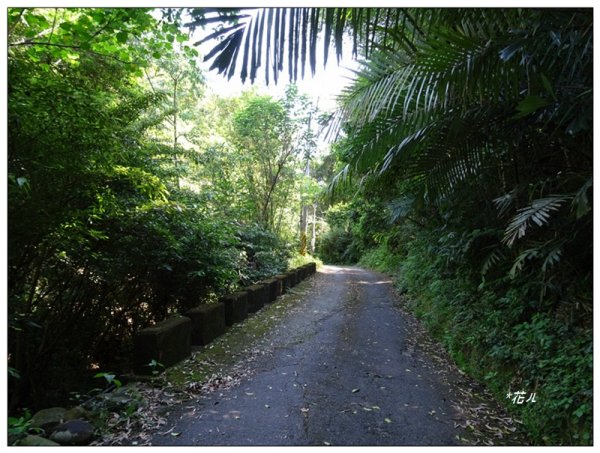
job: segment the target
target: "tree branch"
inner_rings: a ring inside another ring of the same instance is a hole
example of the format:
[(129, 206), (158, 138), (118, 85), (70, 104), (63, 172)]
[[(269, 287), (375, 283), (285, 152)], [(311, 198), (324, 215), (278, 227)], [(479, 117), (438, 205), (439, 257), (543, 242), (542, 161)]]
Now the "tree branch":
[(71, 49), (84, 52), (101, 57), (111, 59), (119, 62), (124, 64), (135, 65), (139, 64), (139, 62), (131, 62), (125, 61), (111, 55), (101, 53), (87, 49), (83, 49), (81, 46), (51, 43), (35, 41), (23, 41), (18, 43), (9, 44), (9, 47), (22, 46), (32, 46), (36, 45), (52, 47), (57, 47), (62, 48)]
[(9, 27), (7, 32), (7, 36), (11, 36), (10, 35), (16, 25), (20, 22), (23, 15), (27, 8), (22, 8), (17, 19), (15, 21), (12, 27)]

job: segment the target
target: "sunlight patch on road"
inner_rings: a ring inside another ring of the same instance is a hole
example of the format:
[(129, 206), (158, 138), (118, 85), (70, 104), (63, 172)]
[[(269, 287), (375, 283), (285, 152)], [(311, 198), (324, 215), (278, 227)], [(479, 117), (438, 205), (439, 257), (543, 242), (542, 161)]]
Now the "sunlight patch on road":
[(354, 282), (357, 284), (364, 285), (376, 285), (391, 284), (393, 283), (392, 280), (382, 280), (380, 281), (373, 282), (367, 281), (358, 281)]

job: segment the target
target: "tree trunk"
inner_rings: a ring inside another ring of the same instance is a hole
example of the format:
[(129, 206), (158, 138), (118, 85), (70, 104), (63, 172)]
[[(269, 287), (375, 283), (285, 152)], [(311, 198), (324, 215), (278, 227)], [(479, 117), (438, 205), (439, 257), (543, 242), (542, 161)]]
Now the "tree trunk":
[(174, 160), (176, 175), (177, 188), (180, 189), (181, 188), (180, 179), (180, 175), (179, 162), (177, 148), (177, 126), (178, 106), (177, 91), (178, 79), (176, 78), (174, 79), (173, 100), (173, 151)]
[(317, 203), (313, 204), (313, 210), (312, 229), (312, 233), (310, 245), (310, 252), (313, 257), (315, 252), (316, 238), (316, 221)]

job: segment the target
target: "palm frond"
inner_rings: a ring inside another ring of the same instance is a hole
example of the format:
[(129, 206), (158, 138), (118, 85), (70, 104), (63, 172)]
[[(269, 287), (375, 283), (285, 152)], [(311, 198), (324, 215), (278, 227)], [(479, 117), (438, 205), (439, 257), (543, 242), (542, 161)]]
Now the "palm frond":
[(547, 224), (553, 212), (559, 211), (557, 210), (572, 197), (564, 195), (555, 195), (533, 200), (528, 207), (519, 209), (517, 213), (510, 222), (505, 231), (503, 242), (510, 247), (518, 239), (522, 238), (533, 224), (542, 227)]
[(486, 257), (482, 265), (481, 270), (481, 275), (484, 276), (496, 265), (505, 259), (506, 259), (506, 255), (505, 255), (500, 247), (495, 247)]
[[(333, 46), (338, 62), (342, 56), (344, 35), (349, 35), (353, 41), (353, 56), (369, 56), (378, 48), (390, 45), (390, 35), (389, 24), (396, 18), (395, 34), (401, 35), (404, 43), (411, 43), (417, 36), (411, 21), (399, 19), (410, 14), (407, 9), (386, 8), (192, 8), (189, 13), (193, 19), (184, 25), (193, 30), (212, 24), (218, 24), (217, 28), (201, 39), (196, 44), (212, 41), (218, 42), (206, 55), (205, 61), (214, 59), (211, 68), (229, 76), (236, 72), (238, 60), (250, 62), (251, 81), (263, 65), (260, 58), (253, 58), (248, 54), (259, 55), (263, 52), (262, 42), (266, 41), (265, 58), (268, 62), (264, 68), (265, 80), (270, 82), (271, 76), (276, 83), (279, 74), (286, 69), (284, 63), (287, 55), (287, 68), (291, 81), (298, 80), (298, 66), (303, 77), (308, 62), (312, 74), (318, 69), (317, 49), (323, 42), (323, 64), (327, 65), (329, 53)], [(242, 70), (239, 74), (244, 81), (248, 71)]]
[(591, 209), (588, 197), (588, 192), (591, 188), (594, 180), (590, 177), (581, 187), (576, 193), (573, 198), (573, 207), (575, 210), (577, 220), (578, 219), (586, 215)]
[(392, 201), (388, 204), (388, 208), (390, 212), (390, 223), (394, 223), (403, 218), (407, 216), (411, 211), (415, 202), (415, 197), (411, 196), (403, 196)]
[(516, 200), (516, 194), (517, 196), (516, 189), (512, 191), (494, 199), (493, 202), (499, 213), (499, 217), (505, 214), (511, 209), (514, 204)]

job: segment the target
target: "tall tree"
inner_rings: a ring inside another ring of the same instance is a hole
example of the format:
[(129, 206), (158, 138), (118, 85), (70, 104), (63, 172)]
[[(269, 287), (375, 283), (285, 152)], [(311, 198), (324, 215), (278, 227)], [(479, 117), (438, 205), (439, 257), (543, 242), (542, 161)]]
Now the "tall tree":
[(244, 175), (247, 180), (247, 190), (255, 207), (255, 220), (272, 231), (279, 231), (281, 226), (281, 216), (286, 207), (287, 200), (296, 183), (295, 169), (302, 155), (307, 155), (307, 112), (308, 100), (303, 96), (299, 96), (296, 86), (289, 86), (282, 100), (275, 100), (268, 96), (252, 96), (233, 117), (232, 139), (245, 160)]
[[(157, 142), (158, 146), (164, 150), (171, 149), (166, 154), (171, 161), (177, 189), (181, 189), (181, 184), (185, 171), (186, 163), (193, 148), (192, 137), (193, 130), (202, 119), (200, 109), (204, 79), (201, 70), (196, 65), (196, 61), (187, 57), (181, 50), (181, 45), (170, 54), (162, 57), (153, 66), (144, 69), (146, 80), (153, 93), (162, 98), (163, 102), (157, 103), (155, 109), (149, 117), (149, 121), (155, 123), (153, 136)], [(166, 143), (171, 143), (167, 148)]]

